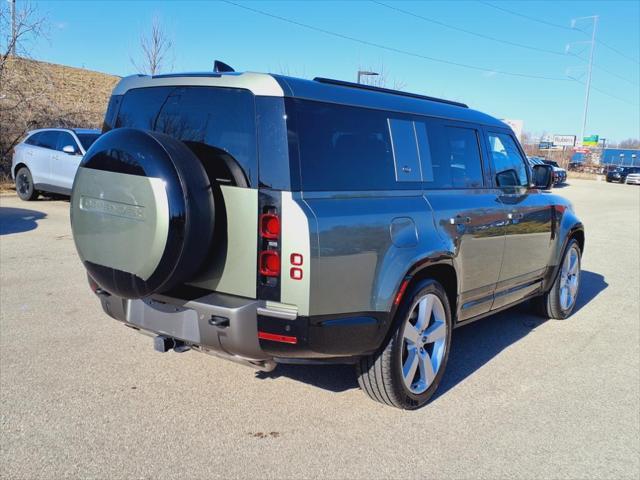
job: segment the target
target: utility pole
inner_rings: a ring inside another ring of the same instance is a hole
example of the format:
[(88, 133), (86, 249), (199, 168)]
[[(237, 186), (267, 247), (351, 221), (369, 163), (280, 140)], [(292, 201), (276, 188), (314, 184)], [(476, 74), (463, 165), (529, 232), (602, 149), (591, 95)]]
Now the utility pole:
[(10, 4), (11, 15), (12, 33), (11, 39), (12, 43), (10, 54), (15, 57), (16, 45), (16, 38), (17, 34), (16, 29), (16, 15), (15, 0), (8, 0)]
[(582, 126), (580, 138), (583, 141), (585, 134), (589, 101), (591, 84), (593, 62), (595, 43), (596, 30), (599, 17), (597, 16), (590, 16), (586, 17), (582, 17), (572, 20), (572, 27), (575, 27), (577, 21), (589, 19), (593, 21), (591, 36), (591, 41), (586, 43), (590, 43), (590, 50), (586, 85), (585, 98)]

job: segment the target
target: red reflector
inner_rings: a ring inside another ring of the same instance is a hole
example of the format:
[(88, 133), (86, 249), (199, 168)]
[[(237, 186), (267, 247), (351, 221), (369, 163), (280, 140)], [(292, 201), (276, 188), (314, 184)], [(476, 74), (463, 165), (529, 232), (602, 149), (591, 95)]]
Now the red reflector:
[(303, 269), (294, 267), (290, 269), (290, 277), (295, 280), (301, 280), (303, 277)]
[(290, 263), (295, 266), (301, 266), (303, 263), (303, 257), (301, 254), (297, 253), (292, 253), (290, 256)]
[(263, 238), (272, 239), (277, 239), (280, 233), (280, 221), (277, 215), (271, 214), (262, 214), (260, 217), (260, 232)]
[(288, 336), (275, 334), (264, 332), (258, 331), (258, 339), (273, 341), (282, 343), (295, 344), (297, 343), (297, 338), (292, 336)]
[(259, 257), (260, 273), (265, 276), (275, 277), (280, 275), (280, 257), (276, 251), (266, 250), (261, 252)]
[(394, 304), (395, 306), (399, 305), (401, 301), (409, 282), (409, 279), (405, 279), (402, 283), (394, 300)]

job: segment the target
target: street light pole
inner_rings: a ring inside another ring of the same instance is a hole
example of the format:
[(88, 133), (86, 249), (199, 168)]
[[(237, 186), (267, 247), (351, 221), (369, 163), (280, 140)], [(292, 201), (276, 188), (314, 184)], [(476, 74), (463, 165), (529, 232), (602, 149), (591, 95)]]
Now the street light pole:
[(591, 84), (593, 61), (595, 42), (595, 38), (598, 19), (598, 16), (590, 16), (588, 17), (581, 17), (572, 21), (572, 25), (575, 29), (575, 24), (578, 20), (591, 19), (593, 20), (593, 24), (590, 45), (590, 51), (588, 69), (587, 79), (586, 83), (585, 100), (581, 133), (580, 137), (583, 142), (585, 134), (589, 101)]
[(361, 77), (364, 76), (377, 76), (380, 74), (376, 72), (368, 71), (358, 70), (357, 75), (357, 83), (360, 84), (361, 82)]

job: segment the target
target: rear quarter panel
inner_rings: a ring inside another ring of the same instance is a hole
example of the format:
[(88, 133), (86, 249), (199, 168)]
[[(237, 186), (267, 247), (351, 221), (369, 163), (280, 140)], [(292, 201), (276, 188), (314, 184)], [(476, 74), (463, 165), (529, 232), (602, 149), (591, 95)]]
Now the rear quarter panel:
[(310, 233), (317, 238), (317, 248), (312, 248), (310, 295), (310, 315), (318, 315), (363, 312), (388, 312), (391, 308), (394, 296), (402, 280), (412, 266), (434, 252), (445, 250), (441, 237), (436, 234), (431, 210), (421, 192), (400, 192), (388, 193), (305, 193), (304, 199), (316, 217), (316, 232)]

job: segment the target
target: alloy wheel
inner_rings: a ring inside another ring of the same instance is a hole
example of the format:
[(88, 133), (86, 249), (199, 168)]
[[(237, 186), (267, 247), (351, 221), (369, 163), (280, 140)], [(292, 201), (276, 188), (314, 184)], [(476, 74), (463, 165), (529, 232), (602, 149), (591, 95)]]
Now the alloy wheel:
[(442, 364), (445, 357), (447, 330), (447, 325), (444, 306), (436, 294), (429, 293), (419, 299), (415, 304), (404, 326), (402, 345), (402, 377), (405, 385), (413, 394), (420, 394), (427, 390), (435, 378)]
[(563, 310), (569, 310), (575, 303), (578, 291), (580, 271), (580, 261), (579, 252), (576, 246), (574, 244), (566, 255), (562, 267), (560, 275), (560, 305)]

